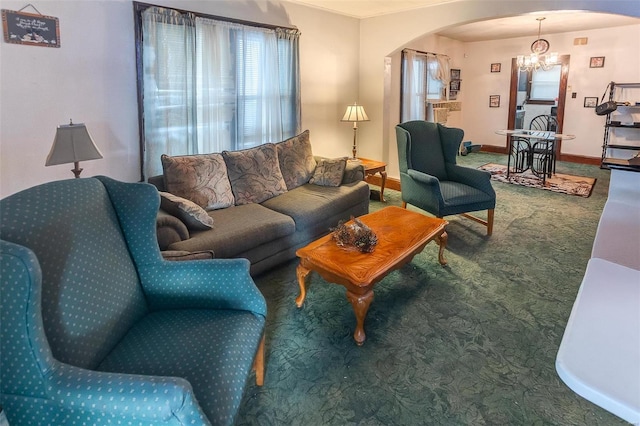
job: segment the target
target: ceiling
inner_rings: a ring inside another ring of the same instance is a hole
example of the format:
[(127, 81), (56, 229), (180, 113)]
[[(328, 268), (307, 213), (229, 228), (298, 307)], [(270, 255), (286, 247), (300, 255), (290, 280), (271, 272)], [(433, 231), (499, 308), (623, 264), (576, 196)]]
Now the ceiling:
[[(536, 36), (538, 31), (538, 23), (535, 18), (542, 17), (546, 18), (542, 23), (541, 35), (547, 34), (631, 25), (640, 23), (640, 19), (626, 16), (600, 13), (575, 11), (555, 11), (535, 14), (527, 14), (513, 17), (493, 19), (455, 26), (436, 32), (440, 35), (464, 42), (512, 38), (523, 36)], [(294, 2), (340, 14), (361, 19), (411, 10), (443, 3), (451, 2), (457, 0), (289, 0)]]

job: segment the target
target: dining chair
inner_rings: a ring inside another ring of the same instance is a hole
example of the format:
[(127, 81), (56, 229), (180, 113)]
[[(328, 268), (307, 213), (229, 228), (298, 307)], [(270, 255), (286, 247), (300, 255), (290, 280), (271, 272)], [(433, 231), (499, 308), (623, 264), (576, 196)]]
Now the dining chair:
[[(555, 172), (556, 158), (556, 151), (557, 147), (555, 142), (555, 138), (541, 139), (535, 142), (531, 147), (531, 169), (533, 173), (543, 178), (543, 182)], [(530, 130), (550, 132), (557, 132), (558, 126), (557, 120), (554, 116), (547, 114), (542, 114), (533, 118), (529, 126)]]

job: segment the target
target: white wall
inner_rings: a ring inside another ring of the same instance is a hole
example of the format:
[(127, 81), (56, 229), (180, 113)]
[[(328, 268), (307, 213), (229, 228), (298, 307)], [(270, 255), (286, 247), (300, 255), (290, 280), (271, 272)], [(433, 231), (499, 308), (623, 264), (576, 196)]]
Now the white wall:
[[(41, 14), (59, 17), (61, 48), (50, 48), (12, 44), (0, 42), (0, 192), (1, 198), (28, 187), (48, 181), (71, 178), (72, 164), (45, 167), (44, 163), (53, 141), (56, 126), (70, 122), (85, 122), (105, 159), (83, 162), (83, 177), (101, 174), (125, 181), (137, 181), (140, 177), (140, 166), (133, 17), (133, 2), (124, 0), (84, 1), (47, 0), (35, 4)], [(310, 129), (314, 153), (329, 156), (350, 155), (352, 132), (350, 124), (339, 121), (347, 105), (357, 100), (358, 80), (359, 20), (290, 3), (275, 1), (235, 0), (217, 1), (157, 0), (150, 3), (250, 21), (297, 27), (302, 33), (301, 56), (303, 129)], [(18, 11), (25, 6), (25, 2), (1, 0), (0, 8)]]
[[(42, 0), (36, 4), (40, 12), (60, 19), (62, 46), (58, 49), (0, 43), (0, 198), (39, 183), (71, 177), (70, 165), (43, 167), (58, 124), (66, 124), (69, 119), (86, 123), (105, 158), (82, 163), (83, 176), (102, 174), (126, 181), (137, 181), (139, 177), (139, 156), (132, 2), (128, 0)], [(371, 121), (359, 126), (359, 155), (388, 161), (390, 152), (395, 153), (395, 125), (398, 120), (398, 107), (392, 107), (388, 98), (395, 84), (393, 55), (412, 41), (445, 27), (475, 20), (496, 18), (541, 10), (581, 9), (640, 16), (636, 1), (610, 0), (595, 2), (584, 0), (539, 0), (535, 2), (490, 0), (476, 1), (462, 0), (389, 16), (358, 20), (279, 0), (155, 0), (151, 3), (246, 20), (298, 27), (302, 31), (301, 50), (303, 129), (310, 129), (314, 152), (321, 155), (336, 156), (349, 154), (352, 131), (350, 125), (339, 121), (347, 105), (356, 99), (365, 106)], [(0, 8), (18, 10), (25, 6), (24, 1), (0, 0)], [(602, 81), (607, 82), (612, 47), (603, 43), (602, 48), (607, 59)], [(467, 82), (469, 72), (463, 70), (463, 101), (468, 103)], [(565, 119), (565, 126), (581, 122), (586, 115)], [(576, 88), (588, 85), (592, 78), (573, 82)], [(604, 87), (598, 79), (594, 96), (599, 96)], [(388, 164), (390, 177), (397, 169), (397, 162)], [(627, 66), (631, 58), (627, 57), (617, 68)], [(464, 109), (462, 119), (468, 119), (470, 109)]]
[[(368, 105), (367, 110), (372, 121), (361, 129), (361, 152), (363, 156), (382, 159), (388, 162), (388, 175), (395, 178), (399, 175), (397, 161), (392, 157), (396, 148), (395, 127), (398, 121), (398, 113), (388, 106), (393, 100), (388, 97), (392, 90), (385, 89), (394, 77), (385, 75), (385, 61), (413, 41), (447, 27), (480, 20), (492, 19), (542, 11), (563, 10), (578, 10), (620, 14), (640, 17), (640, 10), (636, 1), (614, 0), (603, 1), (573, 0), (539, 0), (534, 2), (518, 1), (485, 0), (480, 1), (462, 0), (411, 11), (361, 20), (360, 73), (360, 98), (363, 105)], [(471, 69), (461, 65), (462, 72), (463, 120), (468, 130), (468, 121), (477, 113), (471, 104), (468, 81)], [(638, 46), (636, 34), (635, 41), (631, 38), (608, 40), (613, 46), (602, 45), (602, 54), (591, 56), (608, 56), (610, 51), (627, 46)], [(480, 100), (483, 110), (487, 109), (485, 117), (492, 123), (499, 123), (502, 119), (506, 127), (506, 115), (501, 108), (486, 109), (489, 95)], [(487, 79), (478, 83), (492, 88), (492, 94), (501, 94), (502, 106), (508, 97), (509, 84)], [(631, 71), (638, 73), (637, 50), (635, 51), (636, 62), (628, 57), (614, 68), (626, 67), (629, 62)], [(506, 63), (500, 51), (490, 51), (488, 56), (496, 57), (490, 62), (502, 62), (504, 67)], [(581, 111), (582, 118), (565, 118), (565, 127), (584, 119), (586, 112)], [(488, 140), (468, 131), (466, 139)], [(522, 51), (523, 45), (514, 43), (512, 52)], [(598, 81), (598, 95), (587, 96), (600, 96), (605, 86)], [(481, 68), (488, 70), (488, 63)], [(502, 76), (507, 75), (503, 67)], [(605, 67), (605, 72), (613, 69)]]
[[(576, 139), (562, 142), (562, 153), (582, 156), (599, 158), (602, 150), (604, 117), (597, 116), (592, 108), (584, 108), (584, 97), (601, 97), (609, 81), (624, 82), (640, 82), (640, 46), (630, 40), (640, 40), (640, 24), (613, 28), (545, 35), (551, 46), (551, 50), (570, 55), (568, 86), (566, 98), (563, 133), (574, 134)], [(506, 147), (505, 137), (495, 134), (495, 130), (507, 128), (511, 66), (511, 59), (519, 54), (526, 53), (532, 41), (531, 37), (483, 42), (467, 43), (465, 47), (465, 57), (462, 68), (464, 77), (463, 91), (465, 96), (463, 124), (467, 138), (477, 143)], [(605, 56), (605, 68), (589, 68), (589, 61), (591, 56)], [(501, 95), (501, 108), (488, 108), (489, 95)], [(490, 73), (491, 62), (502, 62), (502, 72)], [(575, 37), (588, 37), (588, 45), (573, 46)], [(576, 92), (576, 98), (571, 97), (572, 92)], [(640, 102), (640, 90), (636, 96)]]

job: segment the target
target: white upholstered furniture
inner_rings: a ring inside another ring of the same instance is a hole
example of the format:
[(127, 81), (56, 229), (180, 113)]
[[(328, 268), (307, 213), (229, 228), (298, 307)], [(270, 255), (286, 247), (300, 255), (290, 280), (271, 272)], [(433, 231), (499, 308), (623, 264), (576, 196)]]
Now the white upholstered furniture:
[(563, 381), (576, 393), (627, 421), (633, 424), (640, 424), (640, 173), (620, 170), (612, 170), (609, 193), (597, 230), (591, 257), (569, 319), (556, 359), (556, 370)]

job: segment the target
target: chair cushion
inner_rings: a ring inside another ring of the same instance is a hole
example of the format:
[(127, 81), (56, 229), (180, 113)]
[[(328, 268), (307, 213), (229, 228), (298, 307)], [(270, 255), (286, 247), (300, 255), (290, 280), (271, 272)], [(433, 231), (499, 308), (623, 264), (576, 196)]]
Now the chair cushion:
[(259, 203), (287, 191), (287, 187), (281, 172), (275, 144), (267, 143), (253, 148), (237, 151), (223, 151), (222, 154), (226, 163), (229, 178), (235, 199), (236, 206), (251, 203)]
[(244, 311), (220, 310), (170, 310), (150, 313), (134, 326), (97, 369), (101, 371), (144, 375), (181, 377), (190, 382), (196, 397), (206, 415), (213, 424), (233, 424), (241, 400), (257, 349), (265, 319)]
[(419, 121), (414, 121), (401, 124), (401, 126), (410, 132), (411, 136), (410, 157), (411, 155), (411, 168), (436, 177), (440, 180), (447, 180), (447, 175), (445, 167), (445, 162), (443, 150), (440, 139), (440, 134), (436, 123), (423, 122)]
[[(92, 369), (106, 356), (133, 324), (147, 312), (147, 307), (136, 270), (110, 197), (104, 185), (97, 179), (88, 178), (56, 181), (34, 187), (5, 198), (0, 204), (0, 238), (27, 247), (35, 253), (42, 270), (42, 314), (45, 332), (54, 357), (58, 360), (75, 366)], [(158, 199), (142, 199), (141, 202), (149, 203)]]
[[(494, 200), (493, 197), (477, 189), (465, 184), (449, 181), (440, 181), (440, 187), (445, 205), (452, 206), (456, 206), (463, 205), (471, 207), (475, 204)], [(474, 211), (472, 207), (469, 211)]]
[(199, 155), (175, 156), (161, 155), (164, 174), (166, 190), (175, 195), (190, 200), (206, 210), (211, 210), (229, 207), (234, 204), (234, 199), (227, 173), (226, 164), (221, 154), (203, 154)]
[(278, 159), (281, 171), (288, 190), (291, 190), (308, 182), (312, 175), (316, 167), (316, 161), (313, 155), (309, 135), (309, 130), (307, 130), (296, 136), (276, 144)]

